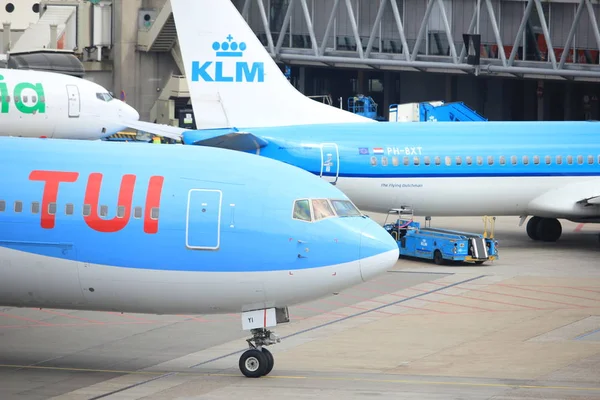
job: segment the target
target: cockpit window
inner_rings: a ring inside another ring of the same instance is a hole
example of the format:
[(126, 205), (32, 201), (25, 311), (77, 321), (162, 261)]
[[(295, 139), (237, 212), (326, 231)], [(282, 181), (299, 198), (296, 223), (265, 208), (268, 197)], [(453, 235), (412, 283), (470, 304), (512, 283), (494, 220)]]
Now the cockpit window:
[(100, 100), (107, 102), (113, 100), (113, 96), (109, 93), (107, 92), (103, 92), (105, 93), (96, 93), (96, 97)]
[(296, 200), (294, 204), (293, 218), (305, 221), (311, 221), (311, 215), (309, 201), (310, 200), (304, 199), (302, 200)]
[(330, 200), (335, 210), (337, 215), (341, 217), (348, 216), (361, 216), (360, 212), (350, 201), (346, 200)]
[(335, 214), (329, 203), (326, 199), (312, 199), (312, 203), (314, 215), (316, 221), (326, 218), (335, 216)]

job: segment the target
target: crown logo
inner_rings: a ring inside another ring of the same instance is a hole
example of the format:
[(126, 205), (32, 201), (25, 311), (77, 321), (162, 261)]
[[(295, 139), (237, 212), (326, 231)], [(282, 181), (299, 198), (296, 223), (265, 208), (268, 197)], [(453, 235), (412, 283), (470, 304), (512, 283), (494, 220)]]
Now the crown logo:
[(238, 42), (233, 41), (232, 42), (233, 38), (230, 33), (226, 38), (228, 40), (221, 43), (216, 41), (212, 44), (212, 48), (216, 51), (216, 57), (242, 57), (243, 53), (246, 49), (246, 43), (244, 42), (236, 43)]

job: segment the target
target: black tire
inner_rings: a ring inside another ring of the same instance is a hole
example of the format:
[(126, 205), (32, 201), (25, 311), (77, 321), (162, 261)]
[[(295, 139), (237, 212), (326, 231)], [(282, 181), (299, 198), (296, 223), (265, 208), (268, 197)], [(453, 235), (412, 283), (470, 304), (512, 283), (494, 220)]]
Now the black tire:
[(434, 252), (434, 257), (433, 259), (435, 264), (440, 265), (441, 265), (445, 264), (445, 260), (443, 258), (441, 251), (436, 249)]
[(481, 265), (485, 262), (483, 261), (475, 261), (474, 263), (477, 265)]
[(556, 242), (560, 237), (562, 233), (562, 228), (561, 224), (557, 219), (553, 218), (542, 218), (537, 227), (537, 235), (539, 239), (545, 242)]
[(274, 366), (274, 358), (272, 354), (269, 350), (264, 347), (262, 347), (262, 351), (265, 356), (266, 356), (267, 360), (267, 367), (264, 376), (268, 375), (272, 370)]
[(527, 233), (529, 237), (533, 240), (540, 240), (537, 231), (538, 226), (542, 218), (535, 216), (528, 221), (526, 228)]
[(242, 354), (239, 360), (239, 368), (243, 375), (250, 378), (256, 378), (260, 377), (264, 375), (267, 368), (268, 364), (267, 358), (265, 354), (259, 350), (255, 349), (250, 349)]

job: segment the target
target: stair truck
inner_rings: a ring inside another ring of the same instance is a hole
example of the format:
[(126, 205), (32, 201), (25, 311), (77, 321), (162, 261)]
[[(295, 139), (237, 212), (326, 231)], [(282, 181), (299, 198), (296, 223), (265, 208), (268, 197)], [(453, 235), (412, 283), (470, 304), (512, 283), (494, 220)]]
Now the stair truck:
[(457, 102), (445, 103), (442, 101), (433, 101), (431, 102), (412, 103), (400, 104), (393, 104), (389, 106), (389, 122), (433, 122), (442, 121), (453, 122), (486, 121), (488, 120), (462, 102)]
[[(494, 237), (494, 229), (495, 217), (484, 217), (484, 233), (482, 234), (427, 227), (421, 227), (420, 223), (415, 221), (411, 210), (404, 208), (390, 210), (384, 223), (384, 227), (398, 243), (400, 256), (413, 257), (433, 260), (435, 264), (442, 265), (448, 262), (466, 262), (478, 264), (498, 259), (498, 244)], [(397, 221), (388, 223), (389, 216), (395, 216)], [(490, 228), (488, 233), (488, 223)]]

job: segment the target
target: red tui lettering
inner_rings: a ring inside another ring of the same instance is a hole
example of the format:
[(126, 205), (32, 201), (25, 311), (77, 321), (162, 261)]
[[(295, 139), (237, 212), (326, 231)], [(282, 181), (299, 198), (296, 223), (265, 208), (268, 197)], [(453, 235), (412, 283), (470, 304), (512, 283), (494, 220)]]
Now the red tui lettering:
[(118, 201), (117, 205), (124, 207), (124, 213), (122, 218), (116, 216), (110, 220), (100, 218), (98, 214), (98, 207), (100, 192), (102, 181), (102, 174), (98, 173), (92, 173), (89, 177), (86, 189), (84, 202), (91, 205), (91, 210), (90, 215), (84, 216), (84, 220), (89, 227), (99, 232), (110, 233), (120, 231), (128, 224), (130, 216), (136, 176), (129, 174), (123, 176), (120, 187)]
[(41, 221), (41, 227), (45, 229), (53, 229), (55, 225), (55, 215), (49, 213), (49, 204), (57, 201), (59, 185), (62, 182), (71, 183), (76, 181), (79, 175), (77, 172), (47, 171), (35, 170), (30, 173), (29, 179), (33, 181), (45, 181), (42, 200)]

